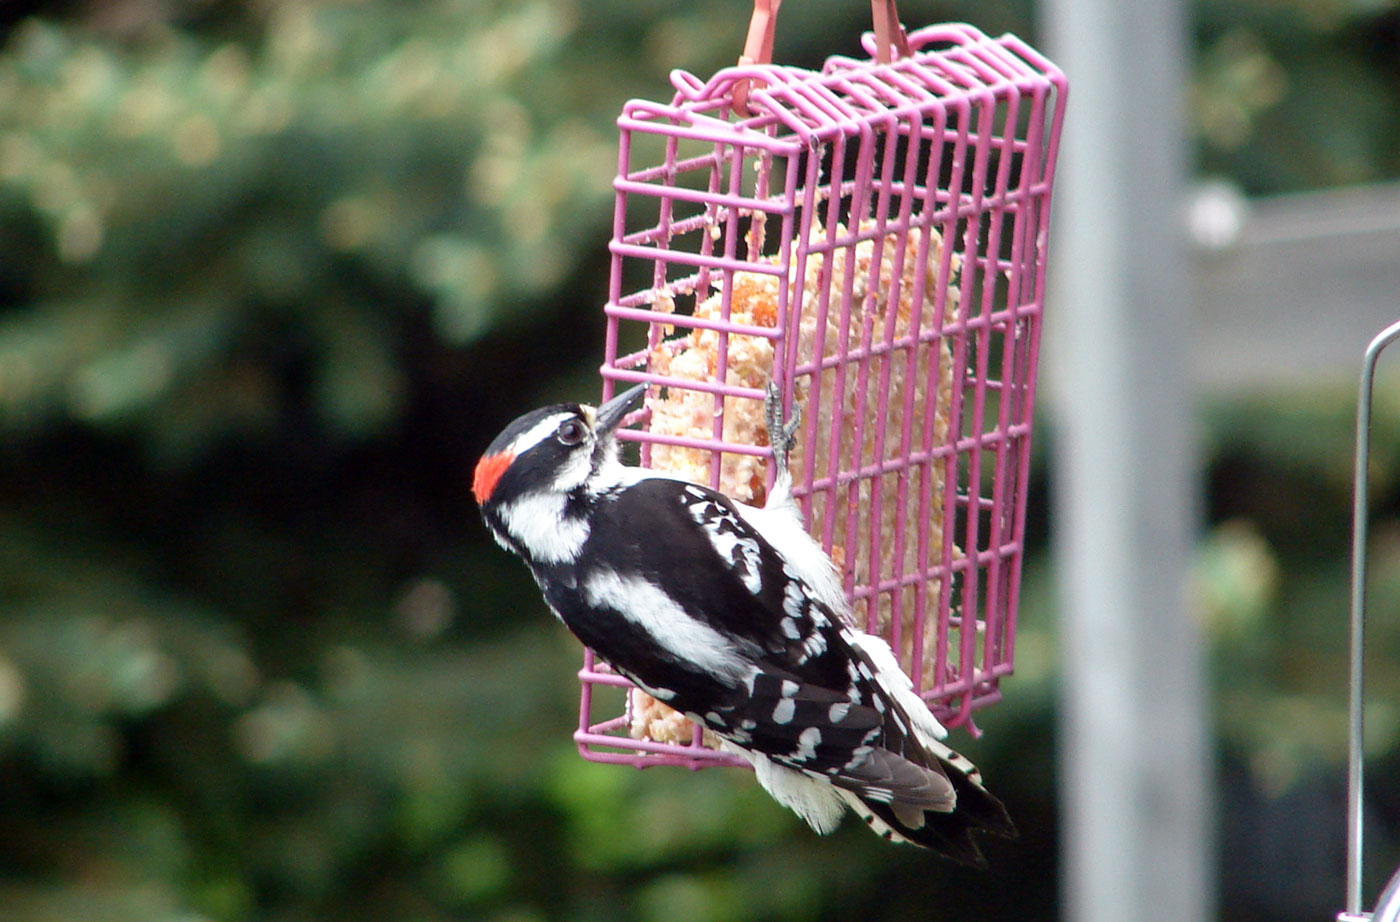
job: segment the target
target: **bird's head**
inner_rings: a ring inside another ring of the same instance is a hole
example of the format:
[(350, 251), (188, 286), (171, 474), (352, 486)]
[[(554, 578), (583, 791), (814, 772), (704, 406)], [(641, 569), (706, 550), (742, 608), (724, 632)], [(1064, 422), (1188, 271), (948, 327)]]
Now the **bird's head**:
[(617, 457), (615, 431), (630, 412), (640, 406), (647, 387), (639, 385), (616, 396), (598, 407), (569, 403), (553, 405), (525, 414), (508, 425), (492, 442), (476, 466), (473, 481), (473, 494), (484, 512), (503, 507), (530, 495), (564, 496), (584, 486)]

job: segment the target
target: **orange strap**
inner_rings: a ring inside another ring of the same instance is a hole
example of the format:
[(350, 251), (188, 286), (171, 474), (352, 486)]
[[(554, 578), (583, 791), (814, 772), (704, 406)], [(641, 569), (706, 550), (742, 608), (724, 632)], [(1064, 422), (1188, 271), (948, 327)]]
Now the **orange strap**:
[(895, 0), (872, 0), (872, 11), (873, 25), (876, 42), (876, 60), (882, 64), (891, 63), (897, 51), (897, 57), (908, 57), (910, 52), (907, 36), (899, 21)]
[[(743, 52), (737, 61), (740, 66), (772, 63), (772, 57), (777, 16), (782, 0), (755, 0)], [(882, 64), (889, 64), (896, 57), (907, 57), (910, 53), (907, 36), (899, 21), (895, 0), (871, 0), (873, 27), (876, 43), (876, 60)], [(751, 80), (737, 81), (732, 91), (733, 113), (742, 118), (752, 116), (747, 104)]]

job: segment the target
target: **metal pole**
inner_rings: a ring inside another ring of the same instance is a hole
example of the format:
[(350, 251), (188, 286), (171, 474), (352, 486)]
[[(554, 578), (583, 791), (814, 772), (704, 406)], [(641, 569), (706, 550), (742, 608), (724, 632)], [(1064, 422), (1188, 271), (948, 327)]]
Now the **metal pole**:
[[(1363, 802), (1363, 753), (1364, 733), (1363, 710), (1367, 545), (1369, 495), (1368, 484), (1372, 398), (1376, 366), (1380, 353), (1400, 336), (1400, 321), (1375, 336), (1366, 350), (1360, 380), (1357, 406), (1354, 487), (1350, 630), (1347, 875), (1346, 886), (1346, 910), (1339, 919), (1367, 918), (1362, 911)], [(1400, 886), (1386, 888), (1394, 904)]]
[(1074, 922), (1202, 922), (1213, 917), (1211, 767), (1199, 636), (1188, 609), (1187, 572), (1199, 512), (1187, 357), (1191, 343), (1185, 245), (1178, 213), (1186, 161), (1181, 109), (1184, 84), (1185, 12), (1179, 0), (1048, 0), (1045, 24), (1050, 53), (1073, 82), (1076, 104), (1067, 117), (1057, 185), (1045, 329), (1054, 441), (1052, 480), (1061, 610), (1061, 750), (1065, 918)]

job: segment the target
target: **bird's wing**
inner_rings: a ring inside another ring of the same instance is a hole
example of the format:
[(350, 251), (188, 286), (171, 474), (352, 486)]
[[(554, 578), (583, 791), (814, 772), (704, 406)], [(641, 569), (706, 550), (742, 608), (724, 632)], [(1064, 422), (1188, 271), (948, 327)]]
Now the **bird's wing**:
[[(653, 681), (644, 672), (656, 659), (655, 649), (636, 657), (631, 649), (608, 649), (617, 631), (587, 642), (615, 667), (649, 685), (665, 683), (671, 706), (696, 716), (719, 735), (788, 766), (828, 776), (836, 783), (888, 798), (929, 805), (951, 804), (952, 790), (936, 761), (925, 758), (904, 714), (877, 685), (875, 666), (849, 643), (838, 615), (823, 604), (770, 544), (718, 493), (679, 480), (645, 479), (601, 500), (589, 542), (608, 550), (608, 565), (621, 579), (667, 587), (666, 602), (678, 605), (684, 616), (660, 623), (653, 612), (619, 613), (635, 624), (650, 623), (657, 645), (672, 652), (671, 669)], [(695, 669), (675, 652), (694, 649), (696, 636), (720, 637), (734, 645), (715, 661), (730, 664), (728, 681), (715, 681), (715, 668)], [(593, 608), (628, 605), (642, 595), (631, 590), (608, 599), (592, 598)], [(683, 629), (690, 633), (685, 642), (667, 643), (663, 631)], [(585, 571), (590, 547), (583, 548)]]

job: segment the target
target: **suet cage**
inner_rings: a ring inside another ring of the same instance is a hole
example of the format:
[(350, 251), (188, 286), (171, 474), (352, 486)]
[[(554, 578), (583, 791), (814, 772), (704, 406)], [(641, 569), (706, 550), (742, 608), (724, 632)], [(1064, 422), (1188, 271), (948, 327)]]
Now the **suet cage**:
[[(1014, 35), (992, 38), (967, 25), (939, 25), (903, 34), (889, 0), (875, 0), (876, 30), (863, 38), (867, 58), (831, 57), (819, 72), (768, 63), (776, 1), (759, 0), (746, 59), (706, 81), (677, 70), (671, 102), (631, 101), (621, 114), (602, 396), (639, 381), (651, 385), (641, 419), (621, 437), (639, 443), (641, 464), (704, 482), (743, 502), (761, 504), (771, 481), (762, 401), (770, 378), (803, 419), (792, 461), (796, 497), (811, 532), (834, 558), (860, 627), (886, 637), (922, 696), (944, 724), (971, 729), (973, 712), (999, 699), (999, 681), (1011, 672), (1022, 564), (1051, 190), (1067, 88), (1064, 75)], [(587, 759), (641, 766), (743, 764), (585, 651), (577, 745)], [(601, 688), (628, 688), (625, 702)]]

